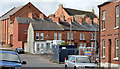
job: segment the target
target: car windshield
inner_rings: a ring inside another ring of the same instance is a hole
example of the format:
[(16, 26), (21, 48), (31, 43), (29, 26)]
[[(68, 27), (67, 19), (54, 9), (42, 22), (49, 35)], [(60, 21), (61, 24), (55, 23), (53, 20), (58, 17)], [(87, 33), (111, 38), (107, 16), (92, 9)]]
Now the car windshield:
[(5, 61), (16, 62), (20, 63), (20, 60), (18, 55), (9, 53), (0, 53), (0, 61)]
[(76, 63), (90, 63), (90, 61), (88, 57), (76, 57)]

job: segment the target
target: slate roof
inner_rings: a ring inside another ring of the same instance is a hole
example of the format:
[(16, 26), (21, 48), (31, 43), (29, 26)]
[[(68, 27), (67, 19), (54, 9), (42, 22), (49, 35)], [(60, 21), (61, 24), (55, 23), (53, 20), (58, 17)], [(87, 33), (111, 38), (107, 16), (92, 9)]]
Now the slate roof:
[(70, 16), (81, 15), (85, 15), (91, 18), (91, 19), (96, 18), (98, 17), (93, 13), (92, 12), (79, 10), (67, 8), (63, 8)]
[[(18, 17), (16, 18), (18, 22), (19, 23), (26, 24), (31, 23), (33, 27), (34, 30), (52, 30), (59, 31), (70, 30), (70, 23), (60, 20), (60, 23), (54, 23), (51, 19), (47, 18), (46, 19), (36, 18), (32, 19), (28, 17)], [(92, 24), (94, 25), (87, 24), (89, 23), (84, 22), (81, 24), (74, 22), (72, 22), (72, 30), (77, 31), (95, 31), (95, 27), (97, 32), (99, 30), (99, 26), (95, 23)]]
[(10, 15), (12, 15), (22, 8), (24, 6), (18, 6), (20, 7), (15, 7), (13, 8), (9, 11), (0, 17), (0, 20), (7, 19), (8, 19)]

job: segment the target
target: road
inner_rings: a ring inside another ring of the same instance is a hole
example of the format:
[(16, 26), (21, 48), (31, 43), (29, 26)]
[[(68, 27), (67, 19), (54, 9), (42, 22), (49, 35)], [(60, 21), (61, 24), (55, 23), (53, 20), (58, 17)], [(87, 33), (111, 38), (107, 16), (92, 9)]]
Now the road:
[(22, 59), (23, 62), (23, 60), (27, 62), (27, 64), (25, 65), (22, 66), (24, 67), (64, 67), (64, 64), (60, 64), (54, 63), (48, 60), (48, 58), (38, 55), (24, 54), (20, 54), (20, 58)]

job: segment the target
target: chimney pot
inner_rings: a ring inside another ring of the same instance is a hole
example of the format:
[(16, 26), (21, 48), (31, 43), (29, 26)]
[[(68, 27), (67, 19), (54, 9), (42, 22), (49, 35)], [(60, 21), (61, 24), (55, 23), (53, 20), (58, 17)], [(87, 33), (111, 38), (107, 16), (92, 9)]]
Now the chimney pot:
[(39, 18), (40, 18), (44, 19), (45, 17), (43, 13), (41, 13), (39, 14)]
[(78, 17), (77, 19), (77, 23), (82, 23), (83, 21), (82, 17)]
[(72, 22), (72, 19), (71, 18), (67, 18), (67, 22)]
[(63, 8), (63, 5), (61, 4), (60, 3), (59, 8)]

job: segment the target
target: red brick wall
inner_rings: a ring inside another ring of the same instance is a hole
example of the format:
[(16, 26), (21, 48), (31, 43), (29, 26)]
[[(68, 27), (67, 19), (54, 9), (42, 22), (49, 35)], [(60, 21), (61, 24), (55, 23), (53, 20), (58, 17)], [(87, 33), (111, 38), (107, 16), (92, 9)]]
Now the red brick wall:
[[(101, 53), (100, 54), (101, 58), (101, 62), (108, 62), (109, 60), (108, 61), (109, 56), (108, 58), (110, 51), (111, 50), (111, 63), (117, 63), (119, 62), (112, 59), (115, 58), (115, 39), (118, 38), (118, 29), (113, 29), (115, 28), (115, 24), (116, 20), (115, 21), (116, 17), (116, 8), (115, 8), (118, 4), (118, 2), (113, 2), (111, 3), (110, 3), (100, 7), (100, 25), (102, 31), (102, 10), (103, 12), (105, 9), (105, 31), (103, 31), (99, 32), (101, 33), (100, 36), (101, 44), (100, 42), (101, 51), (100, 49)], [(103, 47), (102, 42), (103, 38), (105, 41), (105, 59), (102, 59), (102, 54), (103, 56), (102, 52), (103, 54), (102, 50), (103, 52)], [(111, 39), (111, 48), (110, 50), (108, 45), (108, 42), (109, 44), (108, 39)]]

